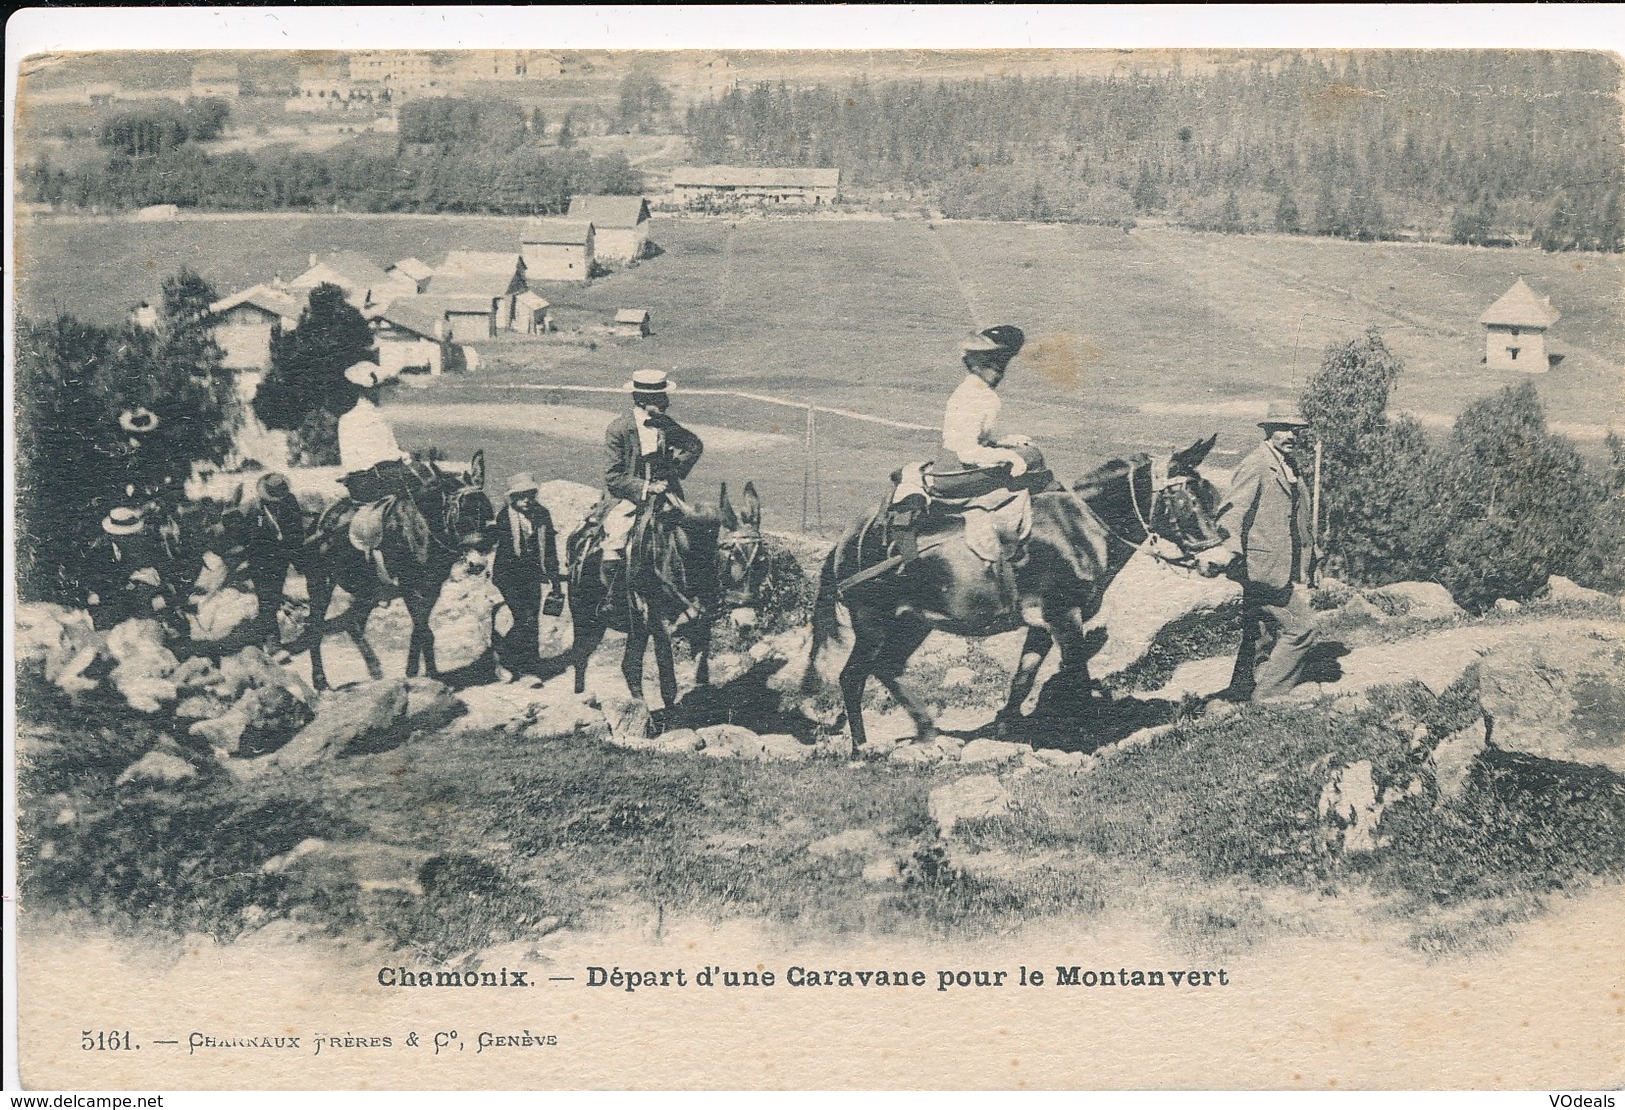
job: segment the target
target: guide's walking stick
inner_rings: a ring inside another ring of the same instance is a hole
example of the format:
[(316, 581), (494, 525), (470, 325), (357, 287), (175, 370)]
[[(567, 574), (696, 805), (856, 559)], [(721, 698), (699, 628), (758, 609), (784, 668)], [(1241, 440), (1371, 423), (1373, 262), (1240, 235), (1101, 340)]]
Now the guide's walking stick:
[(1320, 538), (1319, 525), (1323, 444), (1317, 436), (1314, 451), (1314, 468), (1311, 501), (1312, 543), (1310, 562), (1309, 585), (1314, 589), (1318, 584), (1318, 551)]

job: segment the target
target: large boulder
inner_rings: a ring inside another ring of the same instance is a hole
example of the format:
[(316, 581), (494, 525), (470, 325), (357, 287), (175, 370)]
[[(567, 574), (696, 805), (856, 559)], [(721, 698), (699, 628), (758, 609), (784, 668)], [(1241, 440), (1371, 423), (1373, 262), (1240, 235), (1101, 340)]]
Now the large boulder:
[(931, 791), (928, 800), (928, 811), (944, 836), (950, 835), (961, 821), (998, 817), (1009, 812), (1012, 796), (994, 775), (973, 775), (953, 781)]
[(207, 595), (196, 603), (190, 621), (193, 638), (200, 641), (217, 641), (225, 639), (258, 616), (258, 604), (254, 595), (234, 588), (222, 588)]
[(518, 683), (467, 687), (453, 695), (464, 711), (457, 723), (458, 731), (498, 730), (520, 731), (528, 727), (546, 707), (546, 701), (539, 687)]
[(489, 578), (481, 574), (454, 576), (445, 584), (430, 615), (429, 626), (433, 634), (437, 664), (442, 671), (460, 670), (482, 660), (492, 648), (495, 632), (503, 631), (493, 619), (504, 600)]
[(277, 751), (253, 760), (236, 761), (233, 768), (251, 774), (273, 769), (295, 770), (338, 755), (358, 741), (375, 738), (401, 728), (405, 722), (409, 703), (407, 686), (404, 678), (372, 682), (326, 695), (313, 720)]
[(1481, 716), (1471, 725), (1457, 731), (1439, 742), (1430, 754), (1439, 796), (1442, 801), (1452, 801), (1462, 794), (1476, 760), (1486, 747), (1487, 735), (1485, 720)]
[(1543, 604), (1557, 605), (1572, 604), (1603, 607), (1612, 610), (1619, 610), (1620, 600), (1604, 592), (1580, 586), (1571, 580), (1561, 575), (1551, 575), (1548, 580), (1546, 589), (1538, 600)]
[(1457, 618), (1466, 615), (1445, 587), (1434, 582), (1400, 582), (1364, 591), (1362, 596), (1388, 616), (1422, 620)]
[(108, 632), (105, 643), (108, 653), (118, 662), (109, 679), (132, 708), (145, 713), (156, 713), (165, 704), (173, 704), (178, 698), (178, 688), (173, 678), (180, 662), (165, 645), (162, 628), (156, 620), (132, 619), (120, 624)]
[(199, 721), (190, 727), (189, 733), (206, 741), (215, 749), (230, 754), (258, 754), (278, 748), (314, 718), (313, 710), (284, 686), (274, 685), (247, 690), (228, 711), (212, 719)]
[(986, 764), (999, 765), (1019, 761), (1025, 755), (1032, 752), (1032, 745), (986, 738), (979, 738), (968, 741), (959, 753), (960, 762), (964, 764)]
[(19, 672), (34, 669), (46, 680), (72, 693), (87, 692), (97, 684), (84, 677), (84, 672), (97, 656), (100, 639), (87, 612), (48, 603), (23, 603), (14, 609), (13, 638), (15, 657)]
[(1489, 721), (1489, 743), (1497, 748), (1556, 760), (1601, 765), (1625, 775), (1625, 638), (1625, 629), (1608, 636), (1601, 627), (1587, 631), (1553, 633), (1507, 642), (1487, 653), (1479, 665), (1480, 698)]
[(1182, 619), (1197, 619), (1214, 614), (1222, 604), (1240, 597), (1240, 586), (1226, 578), (1207, 579), (1193, 572), (1175, 569), (1143, 553), (1133, 556), (1116, 577), (1102, 599), (1101, 610), (1089, 626), (1106, 630), (1105, 646), (1090, 660), (1090, 673), (1098, 678), (1119, 674), (1144, 657), (1164, 627)]

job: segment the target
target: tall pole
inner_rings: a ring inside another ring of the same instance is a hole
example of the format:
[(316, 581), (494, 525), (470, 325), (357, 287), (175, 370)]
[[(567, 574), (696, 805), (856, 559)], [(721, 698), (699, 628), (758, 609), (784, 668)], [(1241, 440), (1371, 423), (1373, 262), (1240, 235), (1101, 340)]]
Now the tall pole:
[(1320, 537), (1319, 529), (1322, 469), (1323, 444), (1317, 435), (1314, 451), (1314, 467), (1311, 506), (1312, 521), (1311, 538), (1311, 550), (1308, 555), (1311, 572), (1308, 577), (1311, 588), (1317, 584), (1319, 567), (1314, 553), (1318, 550)]

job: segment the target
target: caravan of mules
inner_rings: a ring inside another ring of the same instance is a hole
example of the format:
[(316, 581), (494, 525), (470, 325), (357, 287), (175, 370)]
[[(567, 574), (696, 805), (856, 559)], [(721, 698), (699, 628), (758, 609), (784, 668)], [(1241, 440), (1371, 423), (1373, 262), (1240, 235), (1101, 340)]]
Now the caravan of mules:
[[(705, 450), (698, 436), (667, 415), (675, 385), (659, 371), (639, 371), (625, 387), (632, 404), (607, 430), (604, 496), (565, 539), (565, 571), (557, 567), (554, 526), (527, 473), (516, 478), (500, 513), (486, 491), (483, 451), (461, 471), (401, 451), (378, 404), (377, 367), (360, 362), (346, 374), (357, 388), (357, 406), (338, 423), (346, 496), (323, 506), (301, 504), (280, 472), (261, 475), (250, 497), (186, 502), (169, 511), (130, 509), (103, 529), (128, 547), (150, 532), (159, 541), (149, 558), (165, 581), (228, 573), (251, 586), (258, 611), (247, 632), (284, 657), (308, 649), (313, 685), (327, 687), (322, 642), (335, 631), (349, 634), (374, 679), (383, 671), (364, 634), (368, 615), (380, 604), (402, 597), (413, 623), (405, 673), (438, 676), (430, 613), (450, 577), (492, 571), (525, 643), (497, 648), (496, 678), (511, 679), (509, 667), (543, 676), (573, 670), (576, 693), (585, 691), (588, 660), (612, 629), (626, 634), (620, 668), (631, 696), (642, 701), (645, 652), (652, 646), (665, 709), (681, 701), (672, 641), (680, 634), (693, 647), (696, 686), (708, 686), (711, 625), (724, 611), (756, 604), (776, 587), (761, 532), (762, 504), (749, 483), (736, 510), (723, 483), (716, 507), (697, 504), (682, 489)], [(1223, 567), (1220, 493), (1198, 471), (1216, 436), (1161, 459), (1142, 454), (1107, 462), (1068, 488), (1055, 479), (1029, 440), (997, 434), (998, 386), (1025, 340), (1019, 328), (1006, 325), (975, 333), (961, 345), (967, 378), (949, 400), (940, 457), (900, 468), (881, 502), (834, 545), (822, 566), (802, 687), (817, 687), (820, 674), (837, 671), (845, 726), (858, 750), (868, 742), (861, 709), (865, 685), (874, 676), (909, 714), (921, 739), (935, 735), (931, 716), (901, 682), (907, 663), (933, 629), (975, 639), (1025, 629), (1022, 653), (996, 726), (1017, 722), (1045, 656), (1058, 644), (1062, 663), (1052, 685), (1089, 689), (1086, 629), (1118, 571), (1138, 552), (1212, 575)], [(556, 615), (567, 597), (574, 639), (564, 654), (544, 661), (536, 655), (536, 607), (551, 584), (544, 611)], [(285, 644), (279, 616), (290, 571), (305, 579), (310, 611), (301, 634)], [(174, 605), (151, 604), (179, 630), (184, 603), (164, 586)], [(352, 600), (336, 619), (327, 614), (339, 588)]]

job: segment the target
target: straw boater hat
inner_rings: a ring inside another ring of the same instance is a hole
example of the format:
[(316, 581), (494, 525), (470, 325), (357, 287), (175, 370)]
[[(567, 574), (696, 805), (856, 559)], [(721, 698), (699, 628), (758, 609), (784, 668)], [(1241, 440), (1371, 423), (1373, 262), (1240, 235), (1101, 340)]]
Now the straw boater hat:
[(259, 479), (256, 486), (259, 497), (263, 500), (279, 502), (286, 500), (291, 496), (291, 489), (285, 476), (279, 473), (272, 472), (264, 475)]
[(998, 325), (974, 333), (966, 338), (960, 345), (961, 351), (967, 353), (1000, 353), (1012, 358), (1021, 350), (1025, 339), (1023, 331), (1014, 325)]
[(1303, 416), (1297, 403), (1282, 401), (1272, 401), (1269, 405), (1264, 419), (1259, 422), (1259, 426), (1264, 428), (1277, 427), (1306, 427), (1310, 424)]
[(126, 410), (119, 416), (119, 425), (124, 431), (132, 433), (146, 433), (156, 430), (160, 422), (156, 414), (144, 407), (138, 407), (132, 410)]
[(665, 395), (675, 392), (675, 383), (671, 382), (664, 371), (653, 369), (642, 369), (634, 372), (632, 379), (623, 385), (623, 389), (634, 394), (653, 395)]
[(131, 535), (141, 531), (144, 524), (144, 516), (138, 508), (118, 505), (108, 512), (102, 522), (102, 528), (108, 535), (119, 536)]
[(511, 477), (507, 491), (507, 496), (511, 497), (526, 492), (537, 492), (538, 484), (529, 472), (521, 472)]
[(371, 388), (379, 384), (379, 368), (376, 364), (366, 361), (359, 361), (348, 368), (344, 373), (347, 380), (358, 387), (364, 389)]

